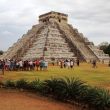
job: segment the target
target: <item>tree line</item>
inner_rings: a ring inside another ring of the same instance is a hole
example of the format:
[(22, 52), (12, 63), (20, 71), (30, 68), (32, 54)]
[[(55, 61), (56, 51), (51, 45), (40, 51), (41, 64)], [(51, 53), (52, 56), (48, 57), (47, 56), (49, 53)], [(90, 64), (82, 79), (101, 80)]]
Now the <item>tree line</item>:
[(4, 51), (0, 50), (0, 55), (3, 55)]
[(104, 51), (105, 54), (109, 54), (110, 57), (110, 44), (106, 42), (104, 42), (100, 44), (99, 47), (100, 49)]

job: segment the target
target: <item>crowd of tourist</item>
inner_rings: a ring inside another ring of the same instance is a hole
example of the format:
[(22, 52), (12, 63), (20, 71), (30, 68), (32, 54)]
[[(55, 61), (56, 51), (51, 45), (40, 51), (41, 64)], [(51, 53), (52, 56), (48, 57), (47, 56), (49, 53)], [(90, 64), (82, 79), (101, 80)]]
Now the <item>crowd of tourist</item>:
[[(7, 60), (0, 60), (0, 69), (4, 69), (6, 71), (27, 71), (38, 70), (36, 71), (41, 70), (47, 70), (48, 66), (48, 61), (44, 60), (45, 59), (40, 60), (38, 59), (34, 61), (30, 60), (24, 60), (26, 61), (20, 60), (12, 60), (14, 59), (10, 60), (6, 59)], [(56, 64), (61, 68), (73, 68), (76, 62), (77, 66), (79, 66), (79, 60), (70, 59), (72, 60), (66, 59), (59, 59), (59, 61), (58, 59), (56, 63), (55, 61), (50, 63), (54, 66)]]
[[(38, 70), (36, 71), (41, 70), (47, 70), (48, 66), (48, 61), (47, 61), (43, 59), (38, 60), (40, 59), (38, 59), (33, 61), (31, 60), (24, 60), (26, 61), (20, 60), (12, 60), (14, 59), (10, 60), (6, 59), (7, 60), (0, 60), (0, 70), (5, 71), (3, 70), (8, 71), (27, 71)], [(61, 68), (72, 68), (70, 69), (74, 68), (74, 64), (75, 65), (79, 66), (80, 64), (80, 63), (79, 59), (59, 59), (59, 61), (58, 59), (56, 63), (54, 60), (51, 64), (54, 66), (56, 64)], [(97, 64), (96, 60), (94, 60), (91, 62), (93, 66), (91, 67), (96, 68), (97, 68)], [(110, 67), (110, 60), (108, 66)]]
[(59, 68), (73, 68), (76, 62), (77, 66), (79, 66), (79, 60), (77, 59), (78, 60), (70, 59), (71, 60), (65, 59), (67, 60), (61, 60), (56, 63), (61, 67)]
[(9, 60), (5, 59), (7, 60), (0, 60), (0, 67), (1, 69), (4, 68), (4, 70), (9, 71), (16, 71), (20, 70), (25, 71), (30, 71), (35, 69), (40, 70), (47, 70), (48, 66), (48, 62), (45, 60), (34, 60), (36, 61), (28, 60), (25, 61), (21, 60)]

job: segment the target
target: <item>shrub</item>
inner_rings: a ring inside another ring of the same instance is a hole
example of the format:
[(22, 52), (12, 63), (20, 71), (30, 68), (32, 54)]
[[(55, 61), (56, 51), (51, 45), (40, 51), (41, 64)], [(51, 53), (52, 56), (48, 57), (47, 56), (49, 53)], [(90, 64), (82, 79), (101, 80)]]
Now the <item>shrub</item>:
[(0, 82), (0, 86), (1, 88), (5, 85), (4, 84), (1, 80)]
[(85, 101), (89, 106), (91, 108), (92, 107), (96, 109), (97, 110), (107, 110), (105, 109), (110, 108), (110, 96), (109, 91), (102, 89), (94, 87), (96, 88), (89, 87), (91, 88), (88, 89), (88, 93), (86, 94)]
[(7, 80), (6, 82), (5, 80), (4, 86), (7, 87), (14, 88), (15, 87), (15, 83), (11, 80)]
[(67, 78), (63, 79), (64, 78), (60, 79), (60, 81), (58, 82), (60, 82), (56, 89), (55, 94), (57, 94), (57, 97), (63, 100), (77, 101), (78, 103), (82, 98), (81, 97), (86, 89), (86, 84), (85, 86), (83, 81), (82, 83), (82, 81), (78, 79), (72, 78), (71, 79)]
[(45, 80), (44, 83), (44, 89), (45, 93), (53, 95), (55, 98), (62, 100), (80, 100), (82, 95), (83, 95), (84, 91), (85, 89), (86, 91), (86, 85), (84, 85), (84, 82), (80, 81), (82, 80), (71, 78), (72, 79), (67, 78), (63, 79), (64, 78), (52, 78), (49, 80)]
[(43, 85), (42, 81), (38, 80), (40, 79), (35, 79), (34, 81), (30, 82), (29, 87), (30, 89), (38, 92), (42, 92), (43, 90)]
[(30, 89), (35, 91), (36, 92), (44, 93), (42, 94), (45, 95), (50, 95), (54, 98), (55, 98), (59, 100), (66, 101), (76, 102), (81, 104), (88, 105), (89, 108), (87, 109), (98, 110), (106, 110), (110, 109), (110, 94), (107, 90), (94, 87), (88, 86), (82, 81), (76, 78), (70, 78), (64, 77), (66, 78), (52, 78), (48, 80), (43, 81), (43, 82), (38, 79), (36, 79), (30, 83), (25, 80), (26, 79), (21, 79), (17, 81), (16, 82), (16, 83), (10, 80), (8, 80), (3, 84), (7, 87), (16, 87), (22, 89)]
[(19, 88), (24, 89), (28, 89), (29, 87), (29, 82), (28, 84), (27, 80), (23, 79), (19, 79), (21, 80), (16, 81), (16, 87)]
[(45, 80), (43, 83), (43, 87), (44, 91), (43, 92), (44, 94), (48, 94), (55, 95), (55, 91), (57, 86), (59, 83), (59, 79), (57, 78), (52, 78), (48, 80)]

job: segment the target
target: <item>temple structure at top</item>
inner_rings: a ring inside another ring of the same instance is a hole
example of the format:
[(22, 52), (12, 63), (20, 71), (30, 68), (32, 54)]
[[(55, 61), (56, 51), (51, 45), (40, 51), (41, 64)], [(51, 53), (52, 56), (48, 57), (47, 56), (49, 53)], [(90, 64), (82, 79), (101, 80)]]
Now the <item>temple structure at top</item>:
[(2, 59), (14, 59), (33, 60), (38, 59), (42, 57), (50, 61), (50, 60), (55, 59), (55, 60), (62, 59), (75, 59), (77, 58), (83, 61), (90, 62), (88, 61), (94, 60), (103, 61), (103, 60), (107, 61), (109, 60), (109, 56), (106, 54), (96, 46), (95, 47), (94, 43), (89, 41), (86, 37), (70, 24), (68, 24), (68, 16), (69, 15), (61, 13), (52, 11), (51, 12), (44, 14), (40, 15), (39, 18), (39, 24), (32, 26), (32, 29), (28, 30), (28, 32), (21, 37), (17, 42), (13, 44), (13, 46), (8, 49), (4, 54), (2, 57)]
[(61, 13), (52, 11), (50, 12), (39, 16), (39, 23), (43, 23), (47, 22), (51, 21), (49, 22), (54, 21), (62, 23), (67, 23), (68, 21), (68, 15), (66, 14)]

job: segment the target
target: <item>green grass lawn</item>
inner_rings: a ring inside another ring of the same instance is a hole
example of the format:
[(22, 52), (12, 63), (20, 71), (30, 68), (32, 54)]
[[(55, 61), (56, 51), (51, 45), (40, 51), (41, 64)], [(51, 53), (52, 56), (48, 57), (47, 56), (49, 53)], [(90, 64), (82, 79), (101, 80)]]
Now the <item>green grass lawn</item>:
[(61, 69), (60, 67), (54, 66), (49, 66), (49, 67), (47, 71), (26, 71), (28, 72), (24, 71), (10, 72), (5, 72), (5, 75), (1, 75), (0, 77), (3, 78), (0, 80), (5, 80), (10, 79), (15, 80), (23, 78), (29, 80), (33, 80), (38, 78), (42, 80), (48, 79), (52, 77), (65, 77), (65, 76), (69, 77), (73, 77), (78, 78), (84, 81), (88, 84), (98, 86), (104, 87), (108, 89), (110, 89), (110, 67), (107, 67), (109, 66), (103, 64), (99, 64), (97, 65), (98, 67), (94, 69), (91, 64), (82, 63), (79, 67), (75, 66), (74, 69), (70, 69), (66, 68)]

